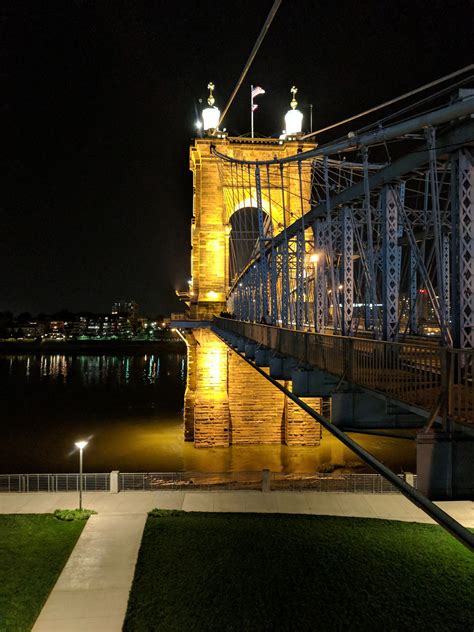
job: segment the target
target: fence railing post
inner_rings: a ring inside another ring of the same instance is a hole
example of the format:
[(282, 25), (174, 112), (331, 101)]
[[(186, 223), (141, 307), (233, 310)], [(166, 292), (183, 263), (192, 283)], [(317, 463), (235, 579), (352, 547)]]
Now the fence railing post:
[(262, 492), (270, 492), (271, 490), (271, 474), (269, 469), (265, 469), (263, 470), (262, 471)]
[(120, 491), (119, 486), (119, 470), (115, 470), (110, 473), (110, 493), (117, 493)]

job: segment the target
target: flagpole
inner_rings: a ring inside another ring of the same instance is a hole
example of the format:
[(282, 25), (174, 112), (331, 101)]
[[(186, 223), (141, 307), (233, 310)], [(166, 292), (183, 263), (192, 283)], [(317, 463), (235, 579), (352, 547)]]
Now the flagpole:
[(253, 102), (253, 85), (251, 85), (251, 97), (250, 101), (251, 119), (251, 138), (255, 137), (254, 136), (254, 121)]

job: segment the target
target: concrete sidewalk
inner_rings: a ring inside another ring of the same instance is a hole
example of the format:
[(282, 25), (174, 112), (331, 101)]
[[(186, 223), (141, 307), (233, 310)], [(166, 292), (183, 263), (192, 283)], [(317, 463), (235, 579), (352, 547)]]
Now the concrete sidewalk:
[(110, 513), (90, 517), (68, 561), (39, 616), (33, 629), (34, 632), (120, 632), (125, 617), (129, 595), (146, 517), (145, 513), (136, 514), (130, 513), (116, 515)]
[[(115, 494), (104, 492), (89, 492), (84, 494), (84, 506), (97, 511), (100, 516), (110, 514), (143, 514), (156, 507), (189, 511), (220, 512), (293, 513), (361, 517), (428, 523), (434, 523), (426, 514), (416, 507), (401, 494), (360, 494), (305, 491), (301, 492), (279, 491), (264, 493), (257, 491), (213, 491), (209, 492), (197, 491), (134, 491)], [(8, 493), (0, 494), (0, 513), (49, 513), (58, 508), (75, 508), (79, 502), (77, 492), (65, 492), (63, 493)], [(474, 528), (474, 503), (470, 501), (447, 501), (435, 503), (466, 527)]]

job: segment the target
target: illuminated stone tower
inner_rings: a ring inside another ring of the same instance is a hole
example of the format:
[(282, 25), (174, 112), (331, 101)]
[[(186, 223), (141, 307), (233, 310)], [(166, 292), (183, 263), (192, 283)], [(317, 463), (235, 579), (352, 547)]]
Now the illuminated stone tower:
[[(226, 309), (226, 298), (229, 287), (229, 238), (231, 230), (230, 218), (236, 210), (246, 207), (257, 207), (254, 180), (250, 179), (247, 184), (237, 186), (228, 179), (222, 177), (223, 162), (212, 153), (211, 147), (215, 147), (218, 152), (242, 160), (254, 160), (263, 161), (291, 156), (299, 152), (312, 149), (316, 145), (297, 141), (284, 141), (255, 138), (213, 138), (196, 139), (190, 149), (190, 168), (193, 174), (193, 212), (191, 240), (192, 244), (191, 264), (192, 284), (190, 291), (190, 318), (208, 318)], [(267, 189), (262, 186), (263, 211), (273, 203), (273, 227), (278, 233), (283, 219), (281, 208), (281, 185), (278, 170), (273, 167)], [(299, 185), (296, 177), (292, 182), (285, 183), (286, 197), (285, 211), (288, 224), (301, 213), (301, 204), (297, 189)], [(310, 178), (305, 177), (304, 184), (303, 198), (309, 199)]]

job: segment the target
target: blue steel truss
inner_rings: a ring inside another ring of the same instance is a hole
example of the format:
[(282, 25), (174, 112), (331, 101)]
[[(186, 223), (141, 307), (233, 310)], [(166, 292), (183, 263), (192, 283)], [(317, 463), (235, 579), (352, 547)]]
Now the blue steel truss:
[[(439, 337), (441, 345), (474, 348), (474, 234), (474, 174), (473, 157), (469, 142), (474, 135), (474, 102), (471, 98), (392, 126), (286, 158), (260, 162), (238, 160), (215, 151), (224, 185), (232, 192), (232, 202), (255, 194), (258, 217), (258, 237), (249, 263), (229, 287), (229, 306), (240, 319), (257, 322), (265, 315), (270, 315), (272, 322), (290, 328), (323, 332), (329, 329), (343, 336), (370, 336), (390, 341), (403, 340), (406, 335)], [(399, 158), (385, 162), (379, 159), (381, 138), (388, 153), (392, 142), (407, 143), (407, 151)], [(405, 142), (406, 135), (424, 131), (425, 141), (414, 147), (412, 138)], [(249, 178), (238, 177), (240, 164)], [(350, 158), (341, 157), (341, 151), (347, 152)]]

